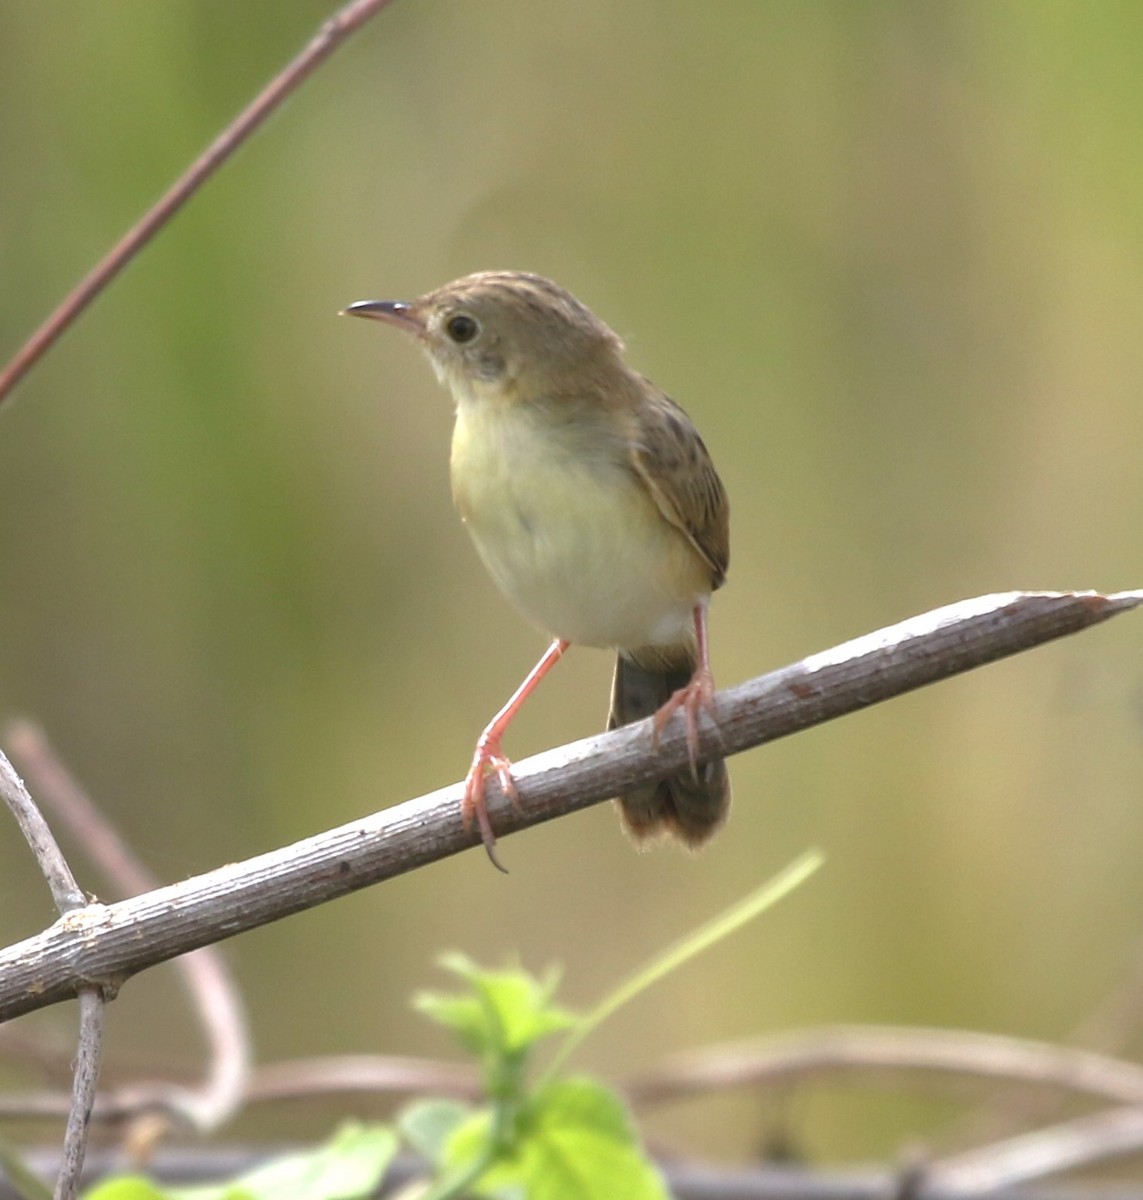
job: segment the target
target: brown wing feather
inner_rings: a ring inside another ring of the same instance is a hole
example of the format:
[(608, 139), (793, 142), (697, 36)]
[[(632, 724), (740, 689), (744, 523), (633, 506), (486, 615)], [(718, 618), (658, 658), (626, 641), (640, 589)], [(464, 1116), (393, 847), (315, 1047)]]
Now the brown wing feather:
[(630, 441), (633, 465), (665, 519), (684, 533), (711, 569), (713, 589), (725, 581), (729, 560), (729, 504), (727, 495), (700, 435), (682, 408), (647, 381), (643, 401), (633, 412), (634, 429)]

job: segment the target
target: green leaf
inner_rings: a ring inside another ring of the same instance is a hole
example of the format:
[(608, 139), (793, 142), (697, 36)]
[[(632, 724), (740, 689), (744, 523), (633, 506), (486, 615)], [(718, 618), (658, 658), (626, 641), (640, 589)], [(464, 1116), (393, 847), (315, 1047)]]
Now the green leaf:
[(614, 1092), (593, 1080), (580, 1077), (568, 1079), (552, 1085), (539, 1094), (535, 1103), (539, 1123), (547, 1128), (564, 1125), (582, 1130), (590, 1130), (597, 1136), (636, 1145), (635, 1129), (624, 1104)]
[(413, 997), (415, 1007), (430, 1018), (454, 1030), (467, 1050), (483, 1057), (514, 1060), (521, 1057), (541, 1038), (574, 1025), (578, 1019), (571, 1013), (553, 1004), (550, 998), (556, 982), (554, 972), (542, 981), (519, 967), (494, 971), (482, 969), (464, 955), (454, 953), (441, 958), (442, 965), (462, 977), (470, 986), (472, 993), (463, 995), (422, 992)]
[(479, 1057), (486, 1053), (491, 1038), (488, 1017), (477, 996), (464, 996), (422, 991), (413, 996), (413, 1005), (415, 1009), (436, 1022), (452, 1030), (458, 1037), (464, 1049), (469, 1053)]
[[(207, 1187), (181, 1188), (154, 1194), (164, 1200), (352, 1200), (372, 1194), (378, 1187), (397, 1149), (397, 1134), (388, 1126), (351, 1123), (342, 1127), (328, 1142), (311, 1152), (286, 1156), (264, 1165), (230, 1182)], [(101, 1197), (97, 1200), (136, 1200), (135, 1196)], [(150, 1196), (140, 1195), (139, 1200), (151, 1200)]]
[(169, 1193), (161, 1189), (151, 1181), (142, 1176), (126, 1175), (104, 1181), (93, 1188), (83, 1193), (83, 1200), (167, 1200)]
[(488, 1157), (493, 1137), (493, 1113), (488, 1109), (474, 1111), (459, 1125), (455, 1128), (446, 1143), (440, 1162), (450, 1173), (466, 1170), (475, 1163)]
[(456, 1131), (472, 1113), (470, 1106), (449, 1099), (426, 1099), (412, 1103), (402, 1110), (397, 1119), (398, 1129), (413, 1149), (435, 1166), (442, 1164), (446, 1144)]
[[(491, 1197), (519, 1194), (531, 1200), (612, 1200), (668, 1200), (669, 1195), (656, 1169), (642, 1153), (623, 1104), (614, 1094), (592, 1080), (574, 1079), (550, 1085), (530, 1103), (520, 1117), (513, 1141), (471, 1188), (476, 1194)], [(449, 1143), (449, 1160), (457, 1169), (477, 1159), (490, 1137), (490, 1117), (483, 1113), (460, 1128)]]

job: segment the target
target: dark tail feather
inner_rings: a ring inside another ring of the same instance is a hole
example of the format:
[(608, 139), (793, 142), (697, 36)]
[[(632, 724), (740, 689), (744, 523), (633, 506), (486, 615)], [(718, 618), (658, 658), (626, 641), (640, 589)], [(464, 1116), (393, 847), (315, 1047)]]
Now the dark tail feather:
[[(730, 783), (725, 761), (719, 759), (699, 763), (693, 773), (689, 767), (662, 780), (634, 787), (615, 800), (624, 827), (638, 844), (664, 834), (673, 834), (689, 847), (696, 848), (711, 837), (727, 817), (730, 803)], [(609, 730), (653, 715), (675, 692), (689, 683), (696, 667), (693, 654), (678, 649), (669, 661), (655, 660), (649, 651), (645, 664), (621, 653), (616, 664), (608, 725)]]

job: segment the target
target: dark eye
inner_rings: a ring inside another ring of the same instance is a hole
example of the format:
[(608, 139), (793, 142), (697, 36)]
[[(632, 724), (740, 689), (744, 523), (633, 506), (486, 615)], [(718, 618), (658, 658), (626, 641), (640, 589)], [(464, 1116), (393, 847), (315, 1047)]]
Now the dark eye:
[(448, 320), (445, 327), (448, 335), (453, 341), (459, 344), (470, 342), (477, 334), (480, 327), (475, 319), (465, 314), (458, 314)]

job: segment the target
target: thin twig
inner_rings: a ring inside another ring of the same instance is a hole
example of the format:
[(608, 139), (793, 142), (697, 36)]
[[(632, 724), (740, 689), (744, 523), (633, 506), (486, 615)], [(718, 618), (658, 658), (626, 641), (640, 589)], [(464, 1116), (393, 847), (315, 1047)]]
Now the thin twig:
[[(347, 1055), (288, 1060), (263, 1065), (252, 1070), (242, 1098), (243, 1107), (340, 1096), (398, 1097), (436, 1095), (475, 1100), (484, 1094), (477, 1069), (467, 1063), (399, 1056)], [(165, 1084), (131, 1086), (100, 1093), (93, 1117), (94, 1122), (117, 1125), (141, 1115), (164, 1111), (169, 1105), (170, 1086)], [(55, 1120), (67, 1115), (71, 1098), (63, 1091), (35, 1091), (24, 1094), (0, 1097), (0, 1120)]]
[(51, 811), (83, 849), (84, 853), (108, 880), (119, 897), (123, 898), (158, 887), (161, 883), (138, 858), (66, 767), (44, 732), (35, 724), (26, 720), (14, 720), (6, 727), (3, 734), (10, 753), (34, 788), (43, 806)]
[(28, 791), (7, 758), (0, 751), (0, 794), (15, 819), (47, 882), (57, 909), (61, 915), (83, 907), (87, 901), (50, 829)]
[[(231, 1118), (243, 1102), (251, 1067), (252, 1051), (239, 985), (219, 950), (209, 946), (175, 959), (173, 966), (180, 977), (207, 1044), (207, 1063), (204, 1081), (198, 1086), (164, 1085), (162, 1089), (147, 1087), (145, 1097), (133, 1096), (134, 1089), (127, 1089), (114, 1106), (119, 1112), (163, 1110), (202, 1133), (214, 1130)], [(42, 731), (28, 721), (14, 722), (5, 733), (13, 754), (35, 786), (42, 803), (53, 811), (123, 897), (159, 888), (160, 883), (138, 858), (67, 769)]]
[(1143, 942), (1136, 945), (1130, 962), (1121, 980), (1079, 1024), (1068, 1039), (1071, 1044), (1108, 1054), (1120, 1053), (1138, 1034), (1143, 1024)]
[[(81, 982), (78, 988), (80, 1028), (64, 1145), (54, 1192), (55, 1200), (73, 1200), (78, 1193), (88, 1139), (88, 1133), (100, 1068), (105, 1000), (100, 987)], [(88, 903), (46, 821), (7, 758), (0, 752), (0, 792), (26, 839), (48, 884), (63, 922), (68, 923), (71, 913), (80, 916), (87, 911)]]
[(112, 280), (196, 192), (309, 75), (371, 17), (389, 5), (393, 0), (353, 0), (327, 20), (301, 53), (260, 92), (244, 111), (217, 137), (176, 182), (87, 275), (25, 343), (0, 375), (0, 403)]
[(939, 1190), (956, 1195), (979, 1195), (1013, 1187), (1027, 1182), (1081, 1167), (1086, 1167), (1143, 1153), (1143, 1106), (1128, 1106), (1098, 1113), (1043, 1128), (933, 1163), (925, 1172), (925, 1181)]
[(246, 1098), (248, 1104), (312, 1099), (316, 1096), (355, 1094), (397, 1096), (420, 1095), (438, 1095), (474, 1100), (484, 1094), (478, 1070), (471, 1064), (400, 1056), (349, 1055), (280, 1061), (260, 1066), (252, 1074)]
[[(1043, 1089), (1027, 1090), (1021, 1094), (1005, 1089), (1003, 1095), (989, 1099), (959, 1122), (941, 1139), (944, 1147), (973, 1146), (995, 1142), (1004, 1137), (1059, 1117), (1067, 1097)], [(1125, 1047), (1138, 1032), (1143, 1016), (1143, 947), (1138, 946), (1124, 976), (1115, 987), (1064, 1041), (1065, 1046), (1076, 1047), (1108, 1056), (1121, 1055)]]
[(1000, 1035), (957, 1030), (874, 1026), (836, 1026), (811, 1029), (747, 1043), (713, 1047), (670, 1058), (652, 1073), (632, 1082), (625, 1091), (634, 1104), (647, 1105), (729, 1087), (783, 1088), (838, 1075), (857, 1075), (864, 1081), (886, 1078), (897, 1084), (910, 1076), (942, 1074), (981, 1087), (994, 1087), (998, 1082), (1125, 1104), (1143, 1105), (1143, 1066), (1078, 1049)]
[(72, 1099), (66, 1128), (60, 1167), (54, 1192), (54, 1200), (72, 1200), (78, 1194), (87, 1147), (91, 1118), (96, 1096), (102, 1053), (102, 1037), (106, 1005), (99, 987), (83, 987), (79, 993), (80, 1028), (74, 1073)]
[[(81, 939), (64, 921), (0, 953), (0, 1021), (71, 997), (82, 983), (96, 981), (112, 988), (144, 968), (418, 868), (471, 847), (478, 839), (461, 818), (462, 784), (455, 784), (281, 849), (104, 908)], [(924, 614), (730, 689), (716, 697), (716, 726), (701, 730), (700, 753), (730, 755), (1044, 642), (1077, 631), (1143, 604), (1143, 591), (1107, 596), (1090, 593), (1015, 593), (979, 598)], [(655, 742), (650, 719), (525, 760), (514, 767), (518, 804), (511, 804), (494, 784), (487, 795), (492, 820), (502, 836), (583, 808), (681, 768), (689, 760), (685, 724), (680, 716), (668, 722)]]

